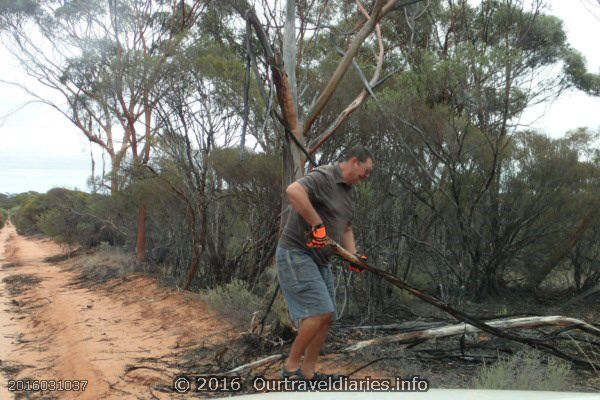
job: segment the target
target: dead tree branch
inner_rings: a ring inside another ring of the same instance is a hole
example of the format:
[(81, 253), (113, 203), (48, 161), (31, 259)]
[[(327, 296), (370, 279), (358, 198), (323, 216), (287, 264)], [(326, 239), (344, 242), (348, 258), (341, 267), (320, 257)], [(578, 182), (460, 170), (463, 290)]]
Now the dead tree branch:
[[(509, 340), (525, 344), (537, 350), (551, 354), (563, 359), (569, 361), (578, 366), (586, 369), (597, 370), (600, 366), (590, 361), (586, 361), (571, 356), (549, 344), (543, 339), (528, 337), (524, 337), (517, 335), (487, 324), (461, 311), (455, 309), (438, 299), (423, 292), (423, 291), (412, 286), (392, 274), (369, 265), (331, 239), (328, 239), (330, 244), (335, 253), (347, 261), (379, 276), (395, 286), (405, 290), (422, 300), (436, 307), (453, 316), (460, 321), (464, 322), (492, 335)], [(586, 324), (581, 328), (597, 335), (599, 331), (595, 327), (591, 332)]]
[(265, 358), (254, 361), (250, 363), (241, 365), (231, 370), (222, 374), (226, 375), (239, 374), (245, 370), (252, 369), (271, 362), (280, 360), (284, 358), (284, 354), (279, 354), (277, 355), (272, 355)]
[[(349, 352), (356, 351), (369, 346), (393, 343), (410, 343), (423, 339), (427, 340), (435, 338), (440, 338), (465, 334), (466, 333), (473, 333), (482, 332), (482, 330), (474, 326), (464, 323), (458, 324), (400, 333), (393, 335), (361, 341), (345, 348), (344, 351)], [(600, 336), (600, 329), (581, 320), (562, 316), (548, 316), (544, 317), (529, 317), (510, 319), (501, 319), (490, 321), (486, 321), (486, 325), (496, 328), (509, 329), (530, 329), (545, 326), (557, 326), (563, 329), (571, 329), (578, 328), (593, 335)]]

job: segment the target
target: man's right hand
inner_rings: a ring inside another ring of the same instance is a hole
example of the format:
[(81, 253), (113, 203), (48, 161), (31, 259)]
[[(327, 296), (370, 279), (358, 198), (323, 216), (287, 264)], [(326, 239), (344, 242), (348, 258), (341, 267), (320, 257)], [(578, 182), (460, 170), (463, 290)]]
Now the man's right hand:
[[(348, 266), (351, 271), (357, 273), (362, 273), (364, 270), (364, 268), (356, 264), (348, 263)], [(356, 257), (361, 261), (365, 263), (366, 263), (367, 259), (367, 256), (365, 255), (355, 254)]]
[(322, 248), (326, 246), (327, 242), (327, 234), (325, 225), (321, 223), (313, 227), (311, 233), (310, 237), (311, 241), (306, 245), (310, 248)]

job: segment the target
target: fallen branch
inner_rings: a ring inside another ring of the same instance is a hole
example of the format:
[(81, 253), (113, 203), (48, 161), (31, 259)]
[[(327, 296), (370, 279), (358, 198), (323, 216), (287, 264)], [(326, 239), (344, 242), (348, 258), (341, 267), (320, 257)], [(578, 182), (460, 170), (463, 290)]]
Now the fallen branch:
[(284, 354), (279, 354), (277, 355), (272, 355), (268, 357), (254, 361), (250, 363), (239, 366), (227, 372), (223, 373), (223, 375), (238, 374), (243, 371), (250, 369), (255, 368), (270, 362), (277, 361), (284, 358)]
[(132, 371), (140, 369), (146, 369), (168, 374), (169, 372), (168, 370), (161, 368), (154, 367), (141, 365), (128, 365), (125, 369), (124, 375), (125, 374), (127, 374)]
[[(345, 353), (360, 350), (368, 346), (377, 344), (400, 343), (410, 343), (417, 340), (439, 338), (460, 335), (466, 333), (473, 333), (480, 332), (483, 330), (465, 323), (458, 324), (417, 331), (404, 332), (393, 335), (367, 340), (361, 341), (350, 346), (344, 349)], [(530, 317), (511, 319), (502, 319), (490, 321), (486, 321), (486, 325), (491, 327), (507, 329), (530, 328), (536, 328), (544, 326), (555, 326), (572, 328), (576, 327), (600, 337), (600, 329), (597, 328), (581, 320), (560, 316), (547, 316), (545, 317)]]
[(393, 357), (384, 357), (378, 358), (367, 363), (354, 370), (347, 374), (348, 378), (349, 377), (364, 369), (369, 366), (381, 361), (398, 360), (406, 359), (409, 357), (395, 356)]
[(407, 331), (420, 330), (443, 326), (445, 324), (442, 322), (430, 322), (408, 321), (408, 322), (393, 324), (376, 325), (362, 326), (354, 326), (346, 327), (343, 329), (360, 330), (382, 330)]
[[(547, 340), (529, 337), (523, 337), (517, 334), (511, 333), (489, 325), (461, 311), (455, 309), (438, 299), (425, 293), (421, 290), (414, 287), (390, 273), (371, 266), (366, 263), (328, 237), (328, 243), (337, 255), (349, 262), (381, 277), (398, 288), (404, 289), (416, 297), (436, 307), (453, 316), (460, 321), (464, 322), (492, 335), (502, 338), (525, 344), (537, 350), (551, 354), (563, 359), (571, 362), (576, 365), (586, 369), (595, 371), (600, 369), (600, 365), (589, 360), (583, 360), (572, 356), (547, 343)], [(600, 337), (600, 330), (586, 323), (579, 328)]]

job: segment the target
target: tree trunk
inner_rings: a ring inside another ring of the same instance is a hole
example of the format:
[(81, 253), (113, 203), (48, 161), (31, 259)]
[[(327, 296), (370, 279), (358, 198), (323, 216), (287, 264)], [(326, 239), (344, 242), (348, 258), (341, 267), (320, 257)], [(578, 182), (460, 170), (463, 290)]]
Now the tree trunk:
[[(186, 282), (184, 286), (184, 290), (188, 290), (190, 285), (197, 273), (204, 248), (201, 237), (198, 235), (197, 224), (196, 210), (193, 209), (189, 201), (186, 200), (188, 207), (188, 222), (190, 227), (192, 239), (192, 258), (188, 272)], [(204, 217), (202, 218), (203, 229), (205, 225)], [(201, 231), (201, 236), (202, 236), (203, 231)]]
[(142, 202), (139, 207), (138, 211), (137, 228), (136, 258), (138, 262), (146, 262), (146, 245), (147, 247), (146, 238), (146, 233), (147, 211), (147, 204), (144, 202)]
[(533, 285), (536, 289), (554, 269), (558, 265), (561, 260), (565, 258), (579, 241), (589, 226), (590, 222), (594, 219), (598, 211), (597, 207), (593, 206), (583, 217), (577, 227), (572, 233), (567, 241), (561, 246), (557, 246), (551, 256), (537, 272), (533, 278)]
[[(282, 50), (283, 56), (283, 69), (285, 74), (274, 81), (279, 84), (277, 88), (280, 103), (284, 112), (283, 115), (287, 125), (284, 129), (289, 128), (288, 135), (294, 135), (298, 141), (304, 145), (301, 123), (299, 123), (297, 89), (297, 84), (295, 72), (296, 66), (296, 41), (295, 18), (296, 5), (294, 0), (287, 0), (286, 7), (286, 20), (284, 28), (284, 41)], [(286, 193), (287, 186), (304, 175), (303, 171), (305, 160), (297, 146), (288, 137), (286, 143), (283, 149), (283, 171), (280, 234), (285, 226), (289, 215), (288, 208), (289, 204)]]
[(115, 195), (118, 193), (119, 189), (119, 178), (120, 160), (118, 160), (116, 156), (111, 156), (111, 160), (110, 181), (110, 191), (111, 195)]
[(286, 190), (289, 185), (304, 175), (304, 157), (301, 157), (302, 153), (298, 150), (296, 145), (290, 141), (288, 141), (283, 150), (283, 163), (282, 186), (281, 216), (280, 231), (280, 234), (286, 224), (289, 213), (288, 207), (289, 203), (286, 193)]

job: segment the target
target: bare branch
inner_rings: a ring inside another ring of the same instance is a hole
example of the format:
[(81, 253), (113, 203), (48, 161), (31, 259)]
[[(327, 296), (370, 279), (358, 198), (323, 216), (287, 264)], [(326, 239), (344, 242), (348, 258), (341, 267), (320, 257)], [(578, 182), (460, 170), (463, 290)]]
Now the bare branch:
[[(407, 291), (416, 297), (438, 308), (451, 315), (457, 319), (495, 336), (506, 339), (525, 344), (537, 350), (548, 353), (572, 362), (577, 365), (587, 369), (595, 369), (600, 366), (583, 360), (577, 359), (550, 345), (545, 340), (528, 337), (523, 337), (497, 328), (481, 321), (467, 314), (452, 307), (448, 304), (410, 285), (401, 279), (386, 271), (371, 266), (366, 263), (355, 255), (351, 253), (334, 241), (328, 238), (328, 241), (334, 252), (345, 260), (378, 276), (397, 287)], [(580, 325), (582, 329), (588, 332), (596, 334), (600, 333), (599, 329), (585, 325)]]
[[(384, 51), (383, 40), (379, 23), (375, 27), (378, 42), (379, 50), (376, 69), (370, 82), (365, 82), (366, 79), (356, 64), (356, 66), (359, 70), (365, 88), (353, 102), (343, 110), (329, 127), (314, 140), (309, 152), (313, 154), (317, 151), (319, 147), (327, 141), (350, 115), (355, 111), (367, 100), (369, 95), (374, 95), (371, 89), (372, 88), (379, 85), (378, 81), (382, 70), (384, 58)], [(359, 0), (356, 0), (361, 12), (369, 19), (370, 17), (366, 10)]]
[[(311, 108), (304, 123), (303, 134), (306, 135), (309, 131), (317, 117), (320, 114), (331, 98), (346, 72), (365, 39), (373, 30), (378, 20), (386, 13), (382, 11), (384, 4), (383, 0), (376, 0), (375, 4), (371, 13), (371, 16), (351, 42), (346, 53), (345, 57), (341, 60), (329, 81), (324, 88), (316, 102)], [(388, 3), (396, 3), (396, 1), (391, 1)]]
[[(373, 345), (380, 345), (394, 343), (409, 343), (437, 338), (441, 338), (469, 333), (481, 333), (481, 329), (465, 323), (430, 328), (423, 330), (415, 330), (358, 342), (344, 349), (345, 352), (354, 352)], [(556, 326), (564, 328), (578, 328), (583, 330), (596, 336), (600, 336), (600, 329), (581, 320), (562, 316), (537, 316), (533, 317), (528, 317), (509, 319), (504, 318), (485, 322), (488, 326), (500, 329), (529, 329), (546, 326)]]

